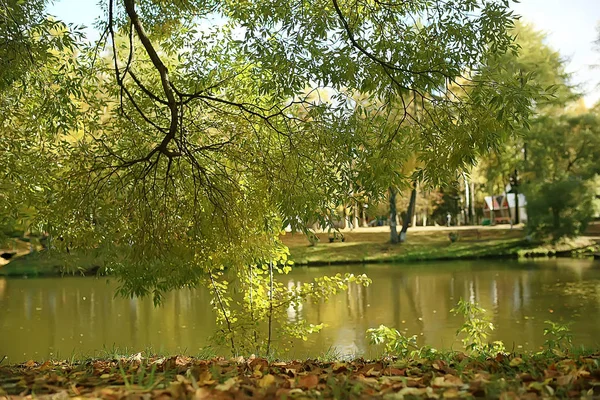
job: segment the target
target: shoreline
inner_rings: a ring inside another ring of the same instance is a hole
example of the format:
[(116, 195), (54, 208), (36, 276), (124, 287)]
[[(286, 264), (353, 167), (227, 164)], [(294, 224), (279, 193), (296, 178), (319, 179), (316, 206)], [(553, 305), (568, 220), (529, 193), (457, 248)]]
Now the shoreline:
[[(559, 257), (592, 257), (600, 251), (600, 237), (582, 237), (571, 239), (555, 245), (541, 244), (528, 241), (521, 230), (481, 229), (462, 230), (458, 241), (451, 243), (447, 235), (448, 229), (409, 232), (407, 243), (391, 245), (389, 241), (388, 233), (384, 231), (368, 232), (344, 232), (345, 242), (328, 243), (328, 233), (316, 233), (320, 240), (316, 246), (310, 246), (306, 237), (302, 234), (287, 234), (280, 237), (290, 250), (290, 258), (297, 267), (312, 267), (336, 265), (353, 265), (391, 263), (399, 266), (403, 264), (434, 261), (477, 260)], [(0, 267), (0, 278), (18, 278), (80, 276), (109, 276), (102, 273), (103, 267), (102, 259), (96, 255), (74, 255), (67, 258), (63, 255), (54, 255), (43, 252), (36, 252), (20, 256)], [(71, 265), (70, 269), (64, 266)]]
[(517, 259), (555, 257), (593, 257), (599, 248), (599, 238), (583, 237), (567, 240), (555, 245), (536, 243), (528, 241), (521, 231), (507, 231), (485, 232), (463, 237), (458, 242), (450, 243), (445, 231), (431, 232), (415, 232), (406, 243), (391, 245), (387, 233), (345, 233), (346, 242), (327, 243), (328, 239), (327, 234), (319, 234), (321, 241), (315, 246), (308, 246), (308, 240), (302, 235), (290, 235), (282, 237), (283, 241), (290, 249), (290, 258), (298, 266), (320, 266), (350, 264), (368, 264), (391, 263), (400, 265), (411, 262), (494, 259)]

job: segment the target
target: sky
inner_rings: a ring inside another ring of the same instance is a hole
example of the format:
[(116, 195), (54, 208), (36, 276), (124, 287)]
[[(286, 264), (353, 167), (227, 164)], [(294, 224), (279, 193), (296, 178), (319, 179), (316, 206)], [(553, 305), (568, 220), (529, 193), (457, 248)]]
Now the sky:
[[(538, 29), (547, 34), (547, 44), (558, 51), (567, 61), (567, 72), (572, 73), (572, 84), (579, 85), (579, 89), (585, 94), (584, 98), (587, 106), (591, 106), (600, 100), (600, 69), (595, 70), (590, 67), (595, 64), (600, 64), (600, 50), (595, 51), (593, 42), (598, 36), (597, 26), (600, 22), (600, 0), (520, 0), (520, 3), (513, 3), (512, 7), (522, 20), (531, 23)], [(100, 14), (100, 9), (96, 0), (57, 0), (49, 9), (51, 14), (68, 23), (84, 24), (88, 26), (87, 33), (91, 40), (98, 38), (98, 33), (91, 27), (94, 21)]]

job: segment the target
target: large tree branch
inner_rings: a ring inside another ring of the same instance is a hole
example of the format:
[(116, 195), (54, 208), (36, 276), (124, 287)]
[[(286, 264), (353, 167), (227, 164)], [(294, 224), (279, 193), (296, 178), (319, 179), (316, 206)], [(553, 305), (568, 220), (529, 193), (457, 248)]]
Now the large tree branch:
[(124, 0), (125, 8), (132, 24), (144, 48), (155, 68), (159, 73), (163, 90), (167, 99), (167, 104), (170, 111), (170, 125), (167, 133), (158, 147), (160, 152), (170, 157), (179, 156), (181, 153), (168, 150), (168, 145), (170, 141), (174, 139), (179, 127), (179, 106), (172, 88), (167, 67), (164, 65), (152, 43), (148, 37), (135, 9), (135, 0)]

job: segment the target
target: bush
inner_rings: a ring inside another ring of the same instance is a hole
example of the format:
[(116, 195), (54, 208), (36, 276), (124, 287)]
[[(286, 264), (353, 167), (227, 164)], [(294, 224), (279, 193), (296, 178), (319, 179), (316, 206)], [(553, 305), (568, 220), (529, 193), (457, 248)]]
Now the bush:
[(527, 228), (530, 234), (539, 239), (556, 241), (564, 237), (573, 237), (582, 234), (593, 217), (594, 213), (593, 201), (594, 193), (588, 182), (572, 178), (568, 178), (563, 180), (526, 187), (527, 201), (527, 211), (528, 217)]

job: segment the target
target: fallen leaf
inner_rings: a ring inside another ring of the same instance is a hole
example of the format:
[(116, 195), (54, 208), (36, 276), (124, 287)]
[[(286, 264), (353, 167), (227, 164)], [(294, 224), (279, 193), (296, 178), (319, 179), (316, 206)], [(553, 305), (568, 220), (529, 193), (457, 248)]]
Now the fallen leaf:
[(446, 375), (443, 377), (437, 377), (433, 379), (432, 386), (435, 387), (445, 388), (450, 387), (459, 387), (463, 385), (463, 383), (461, 379), (452, 375)]
[(212, 374), (209, 370), (205, 370), (200, 373), (198, 377), (197, 384), (200, 386), (211, 385), (215, 383), (215, 382), (212, 378)]
[(347, 364), (345, 363), (341, 363), (337, 362), (333, 364), (332, 371), (336, 373), (338, 373), (348, 371)]
[(265, 374), (258, 382), (258, 386), (262, 388), (265, 388), (274, 384), (275, 382), (275, 376), (271, 374)]
[(384, 370), (383, 371), (383, 375), (392, 376), (404, 376), (405, 374), (406, 369), (401, 369), (388, 367)]
[(444, 391), (443, 396), (443, 398), (453, 399), (459, 397), (459, 393), (457, 388), (451, 388)]
[(397, 395), (391, 398), (398, 398), (403, 399), (405, 395), (406, 396), (421, 396), (427, 392), (428, 391), (424, 388), (419, 388), (407, 387), (400, 390), (400, 391), (395, 394)]
[(210, 390), (209, 390), (205, 388), (198, 388), (195, 392), (194, 399), (197, 400), (205, 399), (211, 397), (211, 395)]
[(512, 359), (509, 364), (511, 367), (515, 367), (520, 365), (523, 364), (523, 359), (519, 357), (516, 357)]
[(313, 389), (318, 385), (319, 381), (319, 377), (316, 375), (311, 374), (309, 375), (301, 376), (296, 386), (299, 388), (306, 389)]
[(219, 390), (220, 391), (228, 391), (232, 389), (238, 382), (238, 381), (237, 377), (232, 377), (223, 383), (216, 386), (215, 389)]

